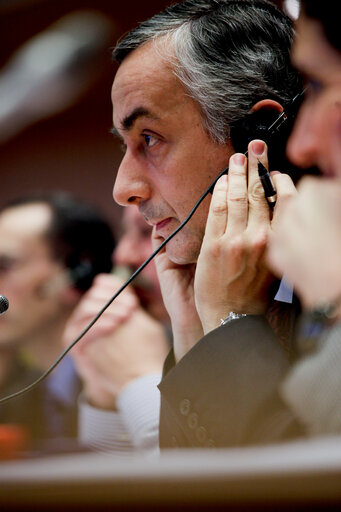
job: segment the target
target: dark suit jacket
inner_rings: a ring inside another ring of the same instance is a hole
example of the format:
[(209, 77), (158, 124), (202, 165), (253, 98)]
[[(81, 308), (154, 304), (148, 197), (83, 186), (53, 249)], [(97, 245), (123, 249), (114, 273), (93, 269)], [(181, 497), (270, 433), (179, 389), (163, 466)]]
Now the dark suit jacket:
[(163, 379), (159, 386), (161, 393), (160, 448), (181, 447), (238, 446), (275, 441), (298, 435), (301, 431), (289, 410), (285, 407), (278, 394), (278, 387), (288, 369), (289, 364), (288, 357), (263, 316), (246, 316), (228, 323), (211, 332), (203, 338), (175, 365), (172, 351), (165, 362)]

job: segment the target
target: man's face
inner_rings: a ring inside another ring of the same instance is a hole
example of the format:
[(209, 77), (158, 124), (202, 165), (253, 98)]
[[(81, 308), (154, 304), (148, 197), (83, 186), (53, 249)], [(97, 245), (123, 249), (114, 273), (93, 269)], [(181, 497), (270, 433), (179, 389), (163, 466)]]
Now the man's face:
[(305, 100), (300, 110), (291, 136), (288, 143), (287, 150), (289, 158), (297, 165), (304, 167), (316, 166), (329, 177), (341, 177), (341, 54), (328, 43), (321, 27), (317, 21), (309, 19), (302, 14), (299, 19), (297, 26), (297, 35), (292, 54), (292, 59), (297, 68), (307, 77), (308, 89)]
[[(217, 175), (227, 164), (232, 151), (232, 144), (221, 145), (212, 141), (204, 130), (198, 106), (187, 94), (180, 82), (175, 77), (169, 64), (160, 56), (151, 43), (147, 43), (130, 54), (121, 65), (116, 75), (112, 88), (113, 120), (115, 129), (124, 142), (126, 150), (118, 172), (114, 188), (114, 199), (121, 205), (136, 205), (144, 218), (153, 226), (158, 236), (164, 239), (173, 232), (186, 217), (197, 200)], [(210, 199), (206, 198), (188, 224), (166, 245), (167, 256), (175, 263), (184, 264), (195, 262), (198, 256), (203, 238)]]
[(0, 347), (14, 347), (44, 333), (44, 329), (53, 328), (53, 322), (59, 313), (60, 307), (53, 293), (46, 293), (46, 284), (61, 271), (61, 266), (52, 260), (48, 245), (42, 236), (50, 220), (50, 212), (47, 206), (40, 204), (36, 204), (9, 208), (0, 213), (0, 293), (8, 298), (10, 306), (7, 312), (0, 316)]
[[(115, 264), (121, 266), (127, 267), (132, 272), (138, 269), (152, 253), (151, 233), (152, 229), (141, 216), (136, 208), (125, 208), (122, 221), (123, 233), (120, 238), (114, 253)], [(167, 318), (167, 314), (163, 304), (160, 288), (158, 280), (154, 261), (151, 261), (133, 282), (133, 285), (141, 301), (142, 306), (146, 308), (154, 317), (162, 321)]]

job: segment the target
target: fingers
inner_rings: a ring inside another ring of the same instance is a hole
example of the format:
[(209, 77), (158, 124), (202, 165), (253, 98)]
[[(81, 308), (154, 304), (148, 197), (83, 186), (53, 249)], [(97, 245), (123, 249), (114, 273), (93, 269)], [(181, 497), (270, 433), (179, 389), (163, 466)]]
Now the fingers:
[(267, 146), (262, 140), (254, 140), (249, 145), (249, 160), (242, 153), (236, 153), (230, 158), (228, 179), (219, 179), (213, 193), (206, 230), (206, 239), (218, 238), (226, 234), (232, 238), (241, 234), (247, 230), (252, 232), (261, 228), (268, 228), (270, 220), (269, 208), (258, 173), (258, 165), (259, 161), (268, 169)]
[(266, 199), (263, 187), (258, 174), (258, 163), (261, 162), (267, 170), (268, 168), (267, 146), (262, 140), (254, 140), (249, 144), (248, 151), (248, 188), (249, 214), (248, 227), (250, 231), (257, 230), (263, 227), (267, 227), (270, 221), (269, 206)]
[[(74, 311), (68, 322), (64, 335), (64, 344), (69, 344), (90, 322), (110, 299), (123, 283), (123, 281), (116, 276), (105, 274), (96, 277), (92, 286), (84, 295)], [(132, 313), (138, 306), (139, 302), (134, 292), (126, 288), (106, 310), (91, 331), (91, 335), (102, 335), (114, 330), (122, 323), (128, 319)]]
[(222, 175), (215, 185), (210, 206), (209, 213), (206, 225), (205, 236), (205, 241), (210, 240), (213, 238), (219, 238), (225, 234), (227, 223), (227, 216), (228, 212), (227, 203), (228, 177), (227, 175)]
[[(213, 193), (206, 228), (204, 241), (218, 239), (226, 234), (230, 240), (244, 234), (253, 239), (254, 234), (258, 233), (260, 247), (264, 245), (264, 238), (270, 226), (272, 216), (258, 172), (258, 163), (260, 162), (268, 169), (267, 145), (261, 140), (254, 140), (249, 144), (248, 153), (248, 161), (244, 154), (236, 153), (230, 158), (229, 175), (218, 180)], [(295, 186), (289, 176), (275, 171), (271, 173), (277, 193), (277, 203), (274, 215), (274, 223), (276, 223), (276, 218), (289, 198), (296, 194)]]
[(246, 156), (240, 153), (235, 153), (230, 159), (227, 197), (228, 217), (227, 225), (229, 236), (234, 236), (242, 232), (247, 227), (248, 213), (247, 177), (247, 161)]
[(297, 195), (297, 190), (290, 176), (283, 173), (283, 174), (277, 171), (273, 171), (271, 174), (272, 180), (276, 189), (277, 193), (277, 202), (276, 207), (282, 203), (284, 204), (287, 200)]
[(295, 259), (294, 255), (297, 244), (297, 240), (294, 240), (298, 220), (297, 215), (294, 214), (294, 205), (289, 203), (286, 207), (285, 215), (278, 215), (275, 228), (270, 234), (267, 252), (267, 262), (274, 273), (280, 277), (285, 273), (290, 280), (293, 278), (290, 272), (288, 275), (288, 264), (290, 269), (290, 267), (295, 266)]
[(272, 223), (272, 228), (276, 231), (277, 224), (283, 213), (283, 210), (287, 208), (287, 205), (290, 200), (297, 195), (297, 191), (295, 186), (291, 178), (286, 174), (282, 174), (276, 171), (271, 173), (272, 178), (275, 188), (277, 192), (277, 200), (273, 218)]
[[(286, 255), (291, 254), (288, 248), (296, 246), (296, 242), (292, 238), (294, 233), (292, 228), (297, 229), (297, 225), (300, 221), (299, 216), (294, 213), (294, 205), (291, 200), (298, 194), (295, 186), (290, 177), (277, 171), (271, 173), (274, 185), (277, 191), (277, 201), (272, 222), (272, 230), (270, 234), (267, 252), (267, 263), (274, 273), (280, 277), (287, 271), (286, 264)], [(295, 267), (295, 262), (293, 261), (291, 262)], [(305, 230), (301, 228), (302, 234)]]
[(270, 222), (270, 215), (269, 208), (259, 176), (258, 171), (258, 162), (261, 162), (268, 169), (267, 146), (262, 140), (254, 140), (249, 144), (248, 153), (248, 161), (244, 154), (237, 153), (231, 157), (230, 161), (227, 192), (227, 208), (224, 209), (223, 192), (220, 185), (212, 207), (216, 214), (210, 216), (216, 220), (216, 227), (210, 226), (210, 231), (219, 236), (224, 228), (231, 238), (246, 231), (246, 229), (251, 232), (268, 227)]
[[(123, 284), (125, 282), (116, 276), (110, 275), (101, 275), (96, 277), (92, 286), (89, 290), (83, 297), (77, 308), (76, 313), (78, 312), (79, 316), (83, 316), (94, 315), (103, 307), (120, 288)], [(120, 294), (110, 306), (105, 313), (114, 315), (112, 316), (122, 317), (122, 312), (126, 311), (126, 316), (129, 316), (130, 312), (138, 306), (139, 301), (135, 293), (131, 288), (127, 287)]]

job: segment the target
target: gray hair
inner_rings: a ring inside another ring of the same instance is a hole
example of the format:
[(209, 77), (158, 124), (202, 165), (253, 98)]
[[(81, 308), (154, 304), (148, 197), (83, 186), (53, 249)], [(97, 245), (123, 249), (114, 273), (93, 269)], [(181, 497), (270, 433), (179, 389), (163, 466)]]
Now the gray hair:
[(266, 0), (185, 0), (170, 7), (141, 24), (119, 41), (112, 55), (120, 63), (135, 49), (150, 41), (156, 41), (159, 49), (168, 45), (159, 45), (160, 41), (170, 42), (168, 55), (176, 75), (185, 87), (188, 93), (198, 104), (201, 110), (204, 126), (213, 140), (224, 144), (229, 136), (230, 124), (246, 116), (254, 103), (265, 98), (271, 98), (285, 105), (301, 90), (301, 83), (297, 73), (290, 64), (290, 50), (293, 34), (292, 22), (282, 11)]

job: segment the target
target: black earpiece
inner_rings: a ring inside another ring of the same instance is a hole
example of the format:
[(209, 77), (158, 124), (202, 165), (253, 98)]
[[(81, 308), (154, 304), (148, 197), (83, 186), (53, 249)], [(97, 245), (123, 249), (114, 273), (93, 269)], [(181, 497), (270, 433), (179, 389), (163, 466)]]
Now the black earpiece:
[(230, 134), (233, 146), (236, 152), (245, 153), (247, 150), (249, 142), (254, 139), (262, 139), (270, 146), (272, 142), (273, 136), (269, 130), (269, 127), (275, 123), (280, 114), (279, 112), (273, 109), (266, 109), (264, 108), (254, 112), (251, 112), (241, 119), (231, 124), (230, 129)]
[(86, 291), (91, 285), (95, 275), (95, 272), (92, 264), (88, 260), (84, 260), (79, 263), (75, 268), (69, 270), (69, 274), (72, 282), (79, 290)]
[[(281, 113), (273, 109), (262, 108), (254, 112), (251, 112), (237, 122), (231, 124), (230, 130), (230, 134), (233, 146), (236, 152), (246, 153), (249, 142), (255, 139), (260, 139), (267, 143), (268, 149), (269, 168), (273, 170), (282, 170), (290, 173), (291, 166), (285, 156), (287, 140), (293, 125), (293, 119), (288, 118), (287, 113)], [(271, 130), (271, 126), (275, 126), (274, 130)], [(279, 127), (276, 128), (277, 122)]]
[(269, 169), (284, 171), (290, 175), (295, 183), (302, 173), (290, 163), (286, 157), (286, 145), (295, 120), (296, 115), (303, 98), (303, 93), (299, 93), (288, 105), (284, 106), (284, 112), (278, 112), (277, 110), (265, 107), (253, 112), (248, 113), (246, 116), (230, 125), (230, 135), (235, 152), (246, 153), (249, 142), (255, 139), (260, 139), (265, 141), (268, 147)]

